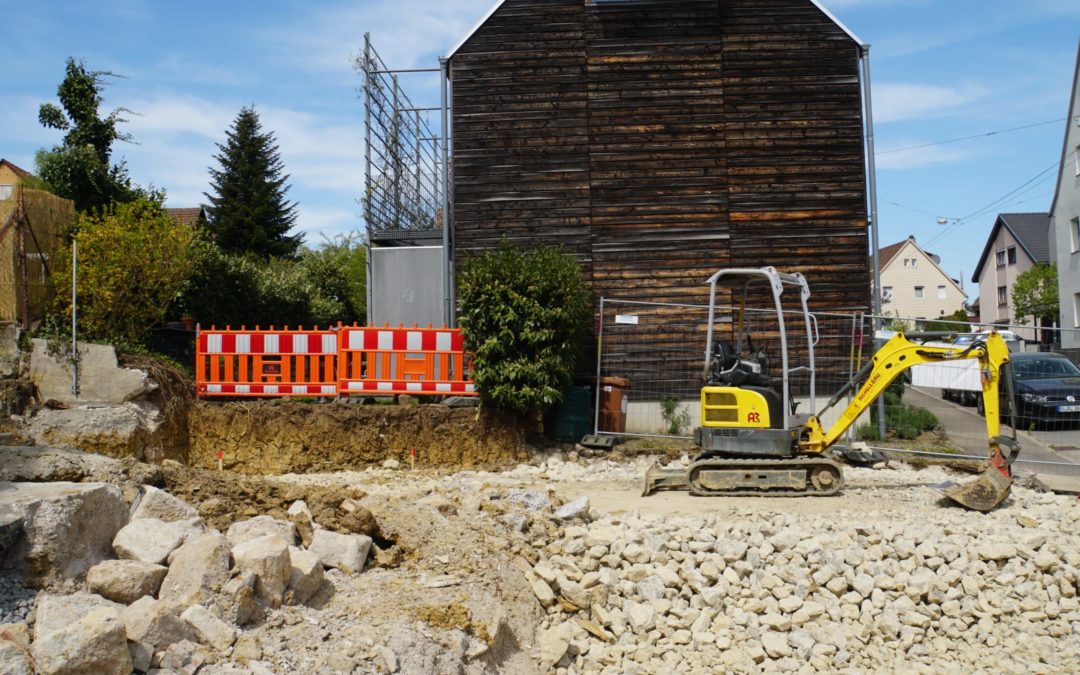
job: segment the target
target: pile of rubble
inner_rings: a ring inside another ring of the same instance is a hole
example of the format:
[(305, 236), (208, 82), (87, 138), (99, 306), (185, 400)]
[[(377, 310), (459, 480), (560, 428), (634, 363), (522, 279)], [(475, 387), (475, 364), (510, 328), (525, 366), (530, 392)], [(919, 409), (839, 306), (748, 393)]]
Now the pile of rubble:
[[(72, 486), (80, 501), (72, 508), (70, 500), (35, 500), (33, 513), (24, 514), (22, 525), (29, 529), (28, 574), (37, 580), (69, 591), (94, 553), (101, 532), (114, 531), (110, 547), (116, 558), (102, 560), (85, 570), (85, 589), (74, 593), (41, 592), (26, 622), (0, 625), (0, 671), (7, 673), (132, 673), (156, 669), (192, 673), (225, 657), (257, 658), (250, 640), (245, 641), (240, 627), (264, 620), (267, 613), (286, 605), (313, 603), (328, 591), (323, 567), (349, 574), (361, 573), (372, 549), (373, 538), (365, 534), (332, 532), (317, 525), (303, 500), (289, 507), (287, 522), (264, 515), (234, 523), (225, 533), (208, 528), (194, 507), (159, 489), (144, 485), (129, 514), (116, 486)], [(370, 513), (351, 499), (341, 501), (342, 519), (371, 523)], [(66, 528), (56, 526), (64, 514), (93, 518), (96, 523), (68, 523)], [(67, 547), (84, 550), (64, 551), (62, 560), (40, 543), (50, 539), (54, 548)], [(35, 536), (33, 529), (72, 534), (70, 539)], [(90, 527), (97, 532), (75, 536), (72, 525)], [(85, 510), (86, 499), (97, 499), (97, 509)], [(56, 518), (41, 517), (51, 508), (58, 512)]]
[[(590, 520), (585, 509), (554, 538), (537, 544), (540, 554), (526, 576), (548, 615), (539, 641), (542, 664), (565, 673), (717, 672), (911, 671), (1064, 672), (1080, 661), (1080, 502), (1074, 497), (1054, 496), (1016, 487), (1005, 506), (986, 516), (929, 502), (925, 508), (894, 512), (849, 511), (827, 516), (777, 511), (760, 498), (737, 516), (669, 517), (633, 512)], [(949, 477), (938, 468), (922, 471), (888, 471), (894, 484), (917, 474), (915, 484)]]

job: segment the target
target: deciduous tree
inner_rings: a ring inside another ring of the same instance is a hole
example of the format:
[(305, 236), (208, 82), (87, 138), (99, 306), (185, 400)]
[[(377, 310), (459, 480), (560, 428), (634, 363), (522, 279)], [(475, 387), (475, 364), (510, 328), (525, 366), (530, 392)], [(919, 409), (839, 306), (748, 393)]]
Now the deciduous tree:
[(1056, 264), (1039, 263), (1017, 276), (1012, 289), (1012, 297), (1015, 320), (1020, 324), (1025, 324), (1029, 316), (1044, 321), (1044, 325), (1057, 319), (1059, 312), (1059, 303), (1057, 269)]
[(111, 163), (112, 148), (115, 141), (131, 141), (131, 136), (118, 128), (125, 120), (121, 115), (131, 112), (125, 108), (117, 108), (103, 117), (99, 111), (103, 101), (102, 92), (109, 78), (116, 77), (111, 72), (87, 70), (84, 62), (69, 58), (66, 64), (66, 74), (57, 91), (60, 105), (45, 103), (39, 108), (39, 122), (45, 127), (66, 132), (60, 145), (36, 153), (36, 169), (38, 174), (56, 194), (74, 201), (78, 211), (102, 209), (114, 201), (130, 201), (146, 194), (132, 183), (124, 161)]

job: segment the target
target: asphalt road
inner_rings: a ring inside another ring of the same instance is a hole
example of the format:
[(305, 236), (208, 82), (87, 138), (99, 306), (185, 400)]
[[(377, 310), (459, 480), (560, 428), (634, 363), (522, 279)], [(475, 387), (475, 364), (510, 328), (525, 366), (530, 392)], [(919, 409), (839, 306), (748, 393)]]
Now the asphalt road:
[[(987, 451), (987, 437), (985, 419), (978, 414), (975, 408), (968, 408), (940, 399), (940, 391), (909, 387), (904, 394), (904, 402), (926, 408), (935, 414), (951, 440), (972, 455), (985, 456)], [(1018, 471), (1080, 477), (1080, 452), (1056, 452), (1050, 445), (1069, 445), (1080, 447), (1080, 430), (1065, 431), (1041, 432), (1030, 433), (1025, 431), (1018, 432), (1017, 436), (1021, 447), (1021, 454), (1016, 466)], [(1003, 435), (1011, 435), (1011, 428), (1002, 425)]]

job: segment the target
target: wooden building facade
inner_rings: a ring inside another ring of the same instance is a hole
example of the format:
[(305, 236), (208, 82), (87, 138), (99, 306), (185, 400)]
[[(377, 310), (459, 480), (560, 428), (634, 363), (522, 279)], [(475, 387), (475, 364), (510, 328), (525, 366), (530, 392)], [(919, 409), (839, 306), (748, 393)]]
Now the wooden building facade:
[(805, 273), (813, 289), (812, 307), (821, 310), (866, 310), (870, 307), (864, 137), (859, 67), (860, 41), (813, 0), (503, 0), (452, 53), (448, 64), (452, 95), (452, 232), (456, 265), (469, 253), (495, 247), (504, 235), (517, 244), (561, 244), (583, 263), (596, 296), (659, 302), (704, 302), (707, 296), (706, 279), (719, 268), (769, 266)]

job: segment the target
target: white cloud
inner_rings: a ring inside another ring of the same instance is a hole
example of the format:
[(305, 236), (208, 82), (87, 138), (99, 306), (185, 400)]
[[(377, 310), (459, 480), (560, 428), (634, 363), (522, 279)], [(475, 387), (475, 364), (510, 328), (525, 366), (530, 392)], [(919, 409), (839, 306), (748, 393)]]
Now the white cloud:
[[(961, 161), (967, 159), (968, 155), (964, 151), (954, 148), (945, 149), (939, 146), (923, 147), (890, 152), (890, 147), (879, 147), (876, 159), (876, 168), (880, 170), (901, 170), (921, 168), (933, 165)], [(895, 147), (910, 147), (911, 143), (895, 144)]]
[(325, 208), (315, 207), (306, 207), (302, 204), (298, 211), (298, 217), (297, 230), (305, 234), (305, 240), (308, 245), (315, 245), (320, 243), (326, 238), (331, 238), (339, 234), (346, 234), (362, 228), (362, 222), (359, 207), (351, 211), (346, 209), (330, 207)]
[(960, 108), (968, 104), (978, 101), (986, 96), (987, 90), (979, 84), (968, 84), (956, 87), (914, 83), (886, 83), (873, 86), (874, 118), (875, 123), (884, 123), (923, 118), (940, 117), (958, 113)]

